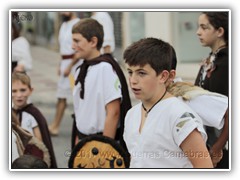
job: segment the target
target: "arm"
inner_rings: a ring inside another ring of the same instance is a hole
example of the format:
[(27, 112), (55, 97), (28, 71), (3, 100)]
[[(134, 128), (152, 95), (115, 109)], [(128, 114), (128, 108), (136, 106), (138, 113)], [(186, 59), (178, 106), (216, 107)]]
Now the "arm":
[(60, 76), (61, 74), (61, 69), (60, 65), (61, 67), (61, 62), (59, 62), (57, 66), (57, 75)]
[(199, 131), (198, 132), (196, 128), (195, 130), (193, 130), (181, 144), (180, 147), (183, 151), (185, 155), (187, 155), (192, 164), (194, 168), (213, 168), (212, 162), (209, 154), (204, 141)]
[(79, 58), (79, 54), (77, 53), (75, 53), (71, 63), (69, 65), (64, 71), (64, 75), (65, 77), (69, 76), (70, 73), (73, 66), (78, 62)]
[(104, 129), (103, 134), (105, 136), (107, 136), (114, 139), (116, 134), (117, 127), (120, 115), (120, 99), (117, 99), (112, 101), (106, 105), (106, 110), (107, 114), (106, 116)]
[(37, 126), (33, 128), (33, 133), (36, 138), (38, 138), (41, 142), (42, 140), (42, 138), (41, 133), (39, 127), (40, 126)]
[(212, 158), (214, 165), (215, 167), (220, 160), (221, 160), (222, 156), (222, 150), (224, 147), (228, 139), (229, 133), (229, 120), (228, 113), (229, 111), (228, 108), (224, 116), (224, 125), (221, 133), (217, 140), (211, 148), (210, 150), (210, 154)]

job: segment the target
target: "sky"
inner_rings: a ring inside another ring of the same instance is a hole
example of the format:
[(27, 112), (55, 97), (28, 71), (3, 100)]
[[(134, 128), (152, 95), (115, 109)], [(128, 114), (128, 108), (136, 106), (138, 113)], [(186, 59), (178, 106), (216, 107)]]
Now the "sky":
[(66, 1), (60, 0), (43, 0), (39, 1), (21, 0), (5, 0), (1, 2), (0, 20), (1, 58), (0, 63), (1, 73), (0, 77), (1, 87), (0, 91), (2, 96), (0, 113), (2, 122), (0, 134), (2, 146), (0, 151), (3, 159), (0, 164), (0, 170), (5, 177), (9, 179), (17, 178), (20, 179), (31, 178), (38, 179), (46, 177), (58, 178), (59, 179), (68, 177), (69, 175), (73, 177), (77, 175), (80, 179), (88, 178), (92, 175), (99, 179), (108, 179), (116, 178), (115, 173), (108, 173), (108, 176), (104, 173), (72, 173), (68, 172), (62, 173), (58, 172), (41, 174), (41, 176), (36, 176), (34, 172), (25, 172), (19, 173), (13, 172), (9, 172), (8, 154), (9, 150), (9, 140), (8, 133), (9, 135), (8, 127), (9, 117), (8, 115), (10, 102), (9, 101), (10, 84), (8, 71), (9, 59), (9, 19), (8, 13), (10, 9), (71, 9), (75, 8), (80, 9), (154, 9), (216, 9), (230, 9), (232, 14), (231, 35), (232, 36), (231, 49), (232, 53), (231, 58), (231, 97), (230, 105), (231, 103), (231, 119), (232, 127), (231, 131), (232, 157), (232, 170), (229, 172), (204, 172), (198, 171), (197, 173), (191, 172), (178, 172), (174, 173), (168, 172), (139, 172), (121, 173), (121, 178), (132, 178), (136, 177), (139, 179), (153, 178), (154, 179), (160, 179), (164, 177), (168, 178), (189, 179), (193, 179), (214, 178), (218, 179), (235, 178), (239, 175), (239, 157), (238, 153), (240, 143), (238, 142), (239, 134), (238, 128), (240, 122), (238, 106), (240, 101), (237, 92), (239, 92), (238, 82), (237, 80), (239, 76), (239, 62), (240, 60), (238, 52), (237, 41), (239, 41), (239, 20), (240, 16), (239, 5), (237, 5), (236, 0), (203, 0), (199, 1), (189, 0), (122, 0), (119, 1), (115, 0), (110, 1), (106, 0), (70, 0)]

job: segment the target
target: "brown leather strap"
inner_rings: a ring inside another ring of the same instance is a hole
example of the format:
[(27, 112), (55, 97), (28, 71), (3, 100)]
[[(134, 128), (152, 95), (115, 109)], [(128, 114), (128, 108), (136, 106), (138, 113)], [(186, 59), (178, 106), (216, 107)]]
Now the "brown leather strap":
[(62, 56), (62, 60), (68, 59), (72, 59), (74, 56), (74, 54), (70, 54), (72, 55), (62, 55), (61, 58)]
[[(93, 135), (103, 135), (103, 132), (100, 132), (93, 134), (88, 135), (84, 134), (77, 130), (77, 135), (79, 139), (82, 139), (88, 136)], [(115, 140), (119, 140), (120, 136), (119, 138), (120, 134), (120, 128), (118, 128), (116, 132)]]
[(88, 136), (93, 135), (102, 135), (104, 133), (101, 132), (93, 134), (88, 135), (84, 134), (79, 131), (77, 133), (79, 139), (82, 139)]

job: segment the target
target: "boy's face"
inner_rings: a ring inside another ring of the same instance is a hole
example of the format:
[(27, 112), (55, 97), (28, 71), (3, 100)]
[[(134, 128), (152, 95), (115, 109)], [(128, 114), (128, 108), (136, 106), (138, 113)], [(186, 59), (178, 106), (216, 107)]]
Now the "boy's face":
[(91, 40), (92, 41), (89, 41), (79, 33), (74, 33), (73, 35), (72, 33), (73, 45), (72, 43), (72, 48), (78, 53), (80, 57), (79, 58), (88, 60), (94, 58), (96, 58), (92, 56), (94, 56), (93, 49), (96, 48), (96, 44)]
[(159, 93), (159, 87), (161, 86), (159, 85), (164, 83), (164, 81), (162, 82), (161, 78), (161, 74), (157, 76), (157, 75), (153, 68), (148, 64), (142, 67), (138, 66), (128, 66), (127, 71), (128, 69), (129, 79), (129, 83), (132, 91), (137, 99), (143, 100), (147, 100), (151, 98), (158, 93)]
[(32, 92), (32, 88), (31, 90), (28, 85), (22, 83), (22, 82), (18, 80), (13, 82), (12, 83), (12, 98), (14, 106), (15, 109), (19, 109), (22, 108), (27, 105), (27, 101), (29, 96), (30, 96)]

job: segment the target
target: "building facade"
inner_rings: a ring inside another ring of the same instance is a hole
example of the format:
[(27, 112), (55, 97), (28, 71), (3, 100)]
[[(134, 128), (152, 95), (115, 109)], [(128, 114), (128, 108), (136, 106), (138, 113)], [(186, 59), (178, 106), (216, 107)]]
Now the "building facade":
[[(201, 12), (193, 11), (146, 11), (129, 11), (127, 12), (123, 11), (109, 10), (108, 12), (112, 18), (114, 23), (114, 31), (116, 43), (116, 48), (119, 54), (119, 59), (121, 55), (120, 55), (125, 48), (133, 42), (146, 37), (152, 37), (159, 38), (170, 43), (175, 48), (179, 62), (200, 62), (210, 50), (201, 46), (196, 34), (198, 17)], [(40, 45), (54, 50), (58, 50), (58, 34), (61, 23), (61, 19), (58, 11), (54, 11), (50, 12), (46, 11), (32, 11), (30, 12), (20, 12), (20, 16), (27, 15), (32, 17), (31, 21), (29, 20), (22, 21), (24, 26), (24, 34), (33, 45)], [(77, 15), (81, 18), (89, 17), (91, 12), (81, 11), (77, 11)]]

